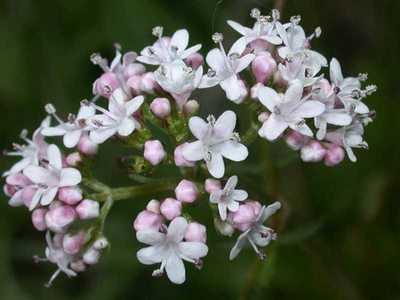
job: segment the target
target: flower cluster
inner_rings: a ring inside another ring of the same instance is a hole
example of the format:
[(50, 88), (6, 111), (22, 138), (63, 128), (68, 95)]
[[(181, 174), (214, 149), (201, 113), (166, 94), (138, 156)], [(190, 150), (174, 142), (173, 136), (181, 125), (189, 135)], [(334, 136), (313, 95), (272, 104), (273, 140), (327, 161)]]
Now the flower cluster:
[[(362, 74), (355, 77), (344, 77), (339, 63), (334, 57), (330, 62), (321, 54), (311, 48), (312, 41), (322, 35), (319, 27), (308, 37), (300, 24), (301, 16), (294, 16), (286, 23), (281, 21), (279, 11), (273, 9), (269, 15), (263, 15), (257, 8), (250, 11), (255, 23), (250, 28), (230, 20), (227, 24), (241, 35), (226, 52), (222, 33), (213, 34), (212, 39), (216, 46), (203, 57), (199, 52), (201, 45), (189, 46), (189, 32), (185, 29), (178, 30), (170, 36), (165, 36), (161, 26), (154, 27), (152, 34), (157, 38), (153, 44), (142, 49), (139, 55), (134, 52), (122, 54), (120, 45), (115, 45), (115, 57), (110, 63), (98, 53), (91, 55), (91, 61), (104, 71), (93, 83), (93, 99), (80, 101), (79, 111), (62, 119), (52, 104), (44, 106), (48, 115), (29, 140), (25, 129), (20, 135), (26, 144), (13, 144), (14, 151), (5, 151), (6, 155), (22, 157), (19, 161), (3, 174), (5, 178), (4, 190), (11, 206), (25, 205), (31, 211), (33, 226), (40, 231), (46, 231), (46, 260), (57, 265), (58, 269), (49, 283), (61, 272), (71, 277), (97, 262), (102, 251), (109, 244), (103, 234), (105, 221), (115, 201), (140, 197), (150, 199), (158, 195), (175, 192), (175, 196), (150, 201), (134, 220), (133, 226), (138, 241), (149, 246), (137, 251), (137, 260), (146, 265), (161, 264), (152, 276), (159, 276), (165, 273), (173, 283), (180, 284), (186, 280), (184, 261), (192, 263), (200, 269), (209, 250), (206, 244), (206, 226), (193, 220), (191, 213), (197, 201), (207, 201), (212, 212), (216, 231), (230, 237), (238, 230), (239, 236), (228, 257), (233, 261), (245, 246), (251, 246), (262, 260), (266, 257), (262, 249), (278, 237), (275, 231), (263, 224), (282, 207), (280, 201), (267, 205), (255, 200), (257, 196), (238, 187), (239, 177), (234, 175), (227, 176), (227, 161), (244, 162), (251, 153), (248, 148), (257, 136), (273, 142), (281, 138), (293, 149), (300, 152), (301, 159), (306, 162), (323, 162), (328, 166), (334, 166), (343, 161), (346, 154), (352, 162), (357, 161), (353, 148), (368, 148), (363, 136), (365, 126), (371, 122), (375, 114), (363, 101), (377, 89), (375, 85), (362, 86), (368, 75)], [(89, 162), (94, 162), (100, 145), (108, 141), (122, 144), (131, 151), (131, 155), (122, 157), (121, 161), (128, 176), (138, 183), (133, 186), (112, 188), (99, 181), (91, 171)], [(210, 115), (204, 119), (195, 115), (199, 108), (199, 101), (191, 99), (194, 90), (221, 87), (232, 107), (218, 116)], [(248, 110), (251, 114), (251, 126), (246, 130), (237, 124), (236, 109)], [(162, 165), (175, 170), (181, 177), (156, 178)], [(66, 150), (48, 142), (55, 137), (62, 137), (62, 143)], [(329, 80), (321, 73), (329, 65)]]

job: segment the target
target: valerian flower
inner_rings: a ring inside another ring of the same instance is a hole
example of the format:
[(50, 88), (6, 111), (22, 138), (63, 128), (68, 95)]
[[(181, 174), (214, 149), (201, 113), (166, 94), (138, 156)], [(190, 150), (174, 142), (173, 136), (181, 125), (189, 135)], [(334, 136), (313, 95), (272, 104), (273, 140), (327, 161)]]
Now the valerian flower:
[(102, 143), (116, 134), (124, 137), (128, 136), (136, 129), (140, 127), (139, 122), (135, 119), (133, 115), (140, 107), (144, 101), (144, 96), (138, 96), (128, 101), (127, 100), (127, 96), (122, 89), (116, 89), (113, 93), (109, 100), (108, 110), (105, 109), (92, 103), (95, 108), (103, 114), (93, 116), (89, 120), (91, 126), (92, 126), (89, 137), (96, 143)]
[(81, 137), (83, 133), (89, 131), (91, 128), (87, 121), (95, 115), (95, 109), (93, 106), (86, 104), (82, 104), (77, 115), (70, 114), (66, 123), (58, 117), (54, 108), (50, 103), (46, 107), (47, 112), (51, 115), (58, 121), (59, 125), (52, 127), (43, 128), (41, 133), (45, 136), (63, 136), (63, 141), (64, 145), (68, 148), (73, 148), (78, 144)]
[(239, 202), (246, 200), (248, 198), (248, 194), (245, 190), (235, 189), (238, 182), (238, 176), (233, 176), (228, 179), (223, 189), (219, 189), (212, 192), (210, 196), (210, 202), (218, 205), (219, 214), (222, 221), (226, 220), (228, 211), (234, 212), (239, 209)]
[(291, 60), (279, 65), (278, 68), (281, 75), (283, 79), (287, 81), (290, 85), (295, 81), (299, 81), (306, 87), (311, 86), (316, 83), (319, 79), (323, 77), (323, 75), (318, 75), (320, 70), (320, 66), (313, 65), (309, 66), (304, 63), (304, 57), (300, 57), (296, 56)]
[(234, 161), (242, 161), (246, 159), (248, 155), (248, 151), (246, 146), (240, 143), (240, 140), (238, 134), (234, 132), (236, 121), (236, 116), (234, 112), (230, 111), (226, 111), (216, 120), (212, 115), (207, 118), (208, 123), (198, 117), (192, 117), (189, 121), (189, 127), (192, 133), (198, 140), (187, 144), (183, 150), (183, 155), (186, 160), (191, 161), (195, 161), (204, 160), (211, 175), (217, 178), (223, 177), (225, 172), (224, 158)]
[(264, 247), (268, 245), (271, 241), (276, 239), (277, 236), (273, 229), (267, 227), (263, 225), (266, 220), (278, 210), (281, 208), (280, 202), (276, 202), (266, 207), (263, 206), (258, 216), (256, 221), (252, 224), (250, 228), (241, 234), (238, 238), (236, 243), (232, 249), (229, 257), (231, 261), (236, 258), (246, 244), (249, 243), (253, 248), (257, 254), (261, 259), (265, 259), (265, 254), (257, 248), (260, 247)]
[(176, 60), (183, 60), (193, 53), (195, 53), (201, 49), (201, 45), (198, 44), (187, 49), (189, 42), (189, 32), (185, 29), (181, 29), (177, 31), (173, 34), (171, 38), (163, 37), (163, 28), (160, 26), (158, 26), (153, 29), (153, 34), (159, 39), (151, 46), (145, 47), (137, 58), (137, 61), (147, 64), (154, 65), (160, 65), (164, 63), (168, 63), (172, 62)]
[(239, 73), (249, 66), (255, 57), (255, 54), (248, 54), (242, 55), (246, 47), (246, 40), (240, 40), (233, 45), (227, 55), (222, 44), (223, 37), (221, 33), (217, 33), (212, 36), (215, 43), (219, 44), (219, 48), (214, 48), (207, 54), (206, 59), (207, 64), (212, 68), (204, 75), (200, 84), (199, 88), (207, 88), (219, 85), (225, 92), (228, 99), (236, 103), (240, 102), (243, 92), (243, 87), (238, 76)]
[(14, 151), (5, 151), (5, 155), (12, 156), (20, 156), (22, 159), (13, 165), (11, 169), (3, 173), (3, 176), (7, 176), (11, 174), (16, 174), (22, 171), (27, 167), (31, 165), (39, 165), (40, 160), (45, 157), (48, 145), (45, 141), (43, 136), (41, 132), (43, 128), (49, 127), (50, 122), (50, 118), (45, 118), (38, 129), (33, 133), (32, 139), (27, 138), (28, 131), (24, 129), (20, 135), (21, 139), (27, 143), (23, 145), (14, 143), (13, 145)]
[(288, 88), (285, 95), (279, 94), (273, 89), (266, 87), (260, 88), (258, 94), (260, 101), (271, 113), (259, 131), (259, 135), (269, 140), (274, 140), (280, 136), (288, 127), (307, 136), (313, 136), (312, 132), (305, 122), (304, 118), (313, 118), (323, 113), (325, 109), (325, 105), (318, 101), (308, 100), (308, 96), (303, 98), (303, 86), (300, 82), (296, 81)]
[(47, 151), (47, 159), (48, 163), (44, 167), (31, 165), (24, 169), (23, 174), (36, 185), (38, 188), (30, 204), (30, 210), (33, 210), (39, 203), (44, 206), (49, 205), (55, 198), (60, 188), (65, 187), (77, 186), (82, 180), (81, 174), (77, 169), (71, 168), (64, 168), (62, 162), (62, 156), (59, 148), (55, 145), (49, 145)]
[(164, 228), (165, 233), (152, 229), (146, 229), (138, 231), (136, 235), (138, 240), (143, 243), (150, 245), (150, 246), (142, 249), (137, 252), (137, 257), (140, 262), (146, 265), (149, 265), (161, 263), (161, 267), (153, 272), (153, 276), (161, 276), (165, 270), (168, 277), (173, 283), (182, 284), (186, 278), (183, 260), (190, 262), (198, 266), (202, 266), (201, 258), (207, 255), (208, 249), (207, 245), (201, 242), (185, 242), (184, 238), (188, 225), (187, 221), (182, 217), (177, 217), (169, 224), (168, 228)]

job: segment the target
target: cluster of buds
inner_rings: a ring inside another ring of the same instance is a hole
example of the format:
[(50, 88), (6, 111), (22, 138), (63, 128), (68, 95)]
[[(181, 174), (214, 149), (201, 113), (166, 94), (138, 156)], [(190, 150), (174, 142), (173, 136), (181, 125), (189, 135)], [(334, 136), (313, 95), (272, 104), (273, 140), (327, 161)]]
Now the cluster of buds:
[[(279, 11), (273, 9), (269, 15), (263, 15), (259, 9), (253, 9), (250, 15), (255, 21), (251, 28), (230, 20), (227, 24), (241, 35), (227, 51), (224, 46), (223, 33), (213, 33), (212, 39), (216, 46), (203, 57), (199, 52), (201, 45), (189, 46), (189, 33), (185, 28), (165, 37), (163, 27), (157, 25), (152, 32), (157, 41), (141, 50), (139, 55), (134, 52), (122, 54), (120, 45), (115, 45), (115, 56), (111, 63), (99, 54), (93, 54), (90, 60), (104, 71), (93, 84), (93, 99), (80, 101), (79, 111), (63, 119), (52, 104), (44, 106), (48, 115), (29, 140), (25, 129), (21, 134), (24, 145), (14, 144), (14, 150), (5, 153), (23, 158), (4, 173), (5, 181), (4, 191), (11, 206), (26, 205), (32, 213), (32, 222), (39, 231), (46, 231), (47, 248), (46, 259), (58, 265), (58, 270), (51, 281), (62, 271), (71, 277), (98, 261), (101, 252), (108, 244), (102, 234), (105, 219), (115, 200), (128, 199), (136, 196), (137, 186), (112, 189), (93, 177), (86, 162), (95, 159), (99, 146), (108, 141), (123, 143), (133, 153), (121, 159), (129, 176), (140, 184), (148, 184), (148, 194), (164, 185), (169, 192), (175, 189), (175, 198), (166, 198), (161, 201), (151, 200), (137, 216), (133, 225), (138, 241), (150, 245), (137, 253), (138, 260), (145, 265), (160, 263), (161, 267), (152, 273), (155, 277), (165, 273), (172, 282), (179, 284), (185, 282), (185, 269), (182, 260), (201, 266), (208, 251), (205, 226), (192, 220), (188, 208), (208, 193), (216, 230), (224, 235), (232, 236), (237, 230), (240, 234), (229, 255), (233, 260), (248, 243), (262, 260), (266, 256), (261, 249), (277, 238), (275, 231), (264, 224), (267, 219), (282, 207), (278, 201), (267, 206), (251, 199), (245, 190), (237, 189), (238, 176), (227, 176), (226, 161), (243, 162), (250, 155), (248, 145), (258, 136), (272, 143), (282, 137), (292, 149), (299, 151), (301, 159), (306, 162), (323, 162), (328, 166), (338, 165), (347, 156), (355, 163), (354, 148), (368, 148), (363, 136), (365, 127), (376, 115), (363, 101), (377, 90), (375, 85), (362, 86), (367, 74), (344, 78), (339, 62), (334, 58), (329, 63), (329, 80), (321, 73), (329, 62), (324, 56), (311, 48), (312, 41), (321, 35), (321, 28), (317, 28), (308, 37), (300, 24), (301, 16), (294, 16), (286, 23), (281, 21)], [(191, 98), (194, 91), (217, 86), (221, 88), (233, 107), (217, 116), (211, 115), (205, 118), (195, 116), (199, 109), (199, 102)], [(237, 124), (236, 108), (249, 110), (252, 126), (245, 132)], [(169, 168), (182, 176), (171, 185), (163, 178), (153, 178)], [(62, 137), (63, 146), (74, 151), (64, 156), (59, 147), (46, 141), (49, 137)], [(75, 220), (89, 220), (89, 226), (80, 224)]]

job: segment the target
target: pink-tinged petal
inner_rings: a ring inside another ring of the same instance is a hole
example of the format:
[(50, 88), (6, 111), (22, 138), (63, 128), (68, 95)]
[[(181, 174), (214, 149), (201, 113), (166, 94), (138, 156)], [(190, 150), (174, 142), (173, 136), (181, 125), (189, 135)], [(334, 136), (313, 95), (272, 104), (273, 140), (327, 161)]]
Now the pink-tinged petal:
[(258, 97), (261, 103), (271, 112), (273, 112), (275, 107), (281, 102), (280, 96), (276, 93), (276, 91), (268, 87), (259, 87), (258, 93)]
[(158, 59), (152, 58), (148, 56), (138, 56), (137, 58), (137, 62), (138, 61), (145, 64), (154, 65), (159, 65), (160, 63), (160, 61)]
[(234, 21), (230, 20), (227, 21), (227, 22), (229, 26), (233, 28), (235, 30), (242, 35), (249, 35), (253, 32), (252, 31), (251, 29), (240, 24)]
[(189, 57), (191, 55), (199, 51), (202, 47), (201, 43), (196, 45), (191, 47), (183, 51), (179, 54), (180, 58), (181, 59), (185, 59)]
[(215, 71), (218, 73), (219, 73), (223, 72), (226, 68), (225, 62), (225, 58), (220, 49), (216, 48), (214, 48), (207, 54), (206, 59), (207, 64)]
[(76, 146), (78, 143), (82, 133), (82, 130), (78, 129), (77, 130), (69, 131), (64, 135), (63, 140), (64, 145), (68, 148), (72, 148)]
[(345, 126), (349, 125), (352, 121), (352, 117), (346, 113), (342, 113), (333, 112), (329, 113), (325, 113), (324, 116), (323, 116), (328, 123), (340, 126)]
[(141, 230), (136, 233), (136, 237), (139, 242), (150, 245), (154, 245), (158, 244), (164, 240), (166, 235), (158, 231), (151, 229), (144, 229), (142, 230)]
[(23, 190), (18, 190), (10, 199), (8, 202), (9, 205), (13, 207), (17, 207), (23, 205), (24, 203), (22, 196)]
[(72, 168), (65, 168), (61, 170), (59, 186), (62, 187), (68, 186), (72, 186), (76, 185), (80, 183), (82, 179), (81, 173), (76, 169)]
[(240, 58), (239, 57), (239, 62), (236, 68), (236, 73), (239, 73), (249, 66), (251, 62), (255, 59), (256, 56), (253, 54), (247, 54)]
[(172, 47), (176, 47), (178, 50), (178, 52), (181, 51), (185, 50), (188, 45), (189, 41), (189, 34), (187, 30), (185, 29), (180, 29), (174, 33), (171, 39), (170, 46)]
[(325, 110), (325, 105), (319, 101), (315, 101), (309, 100), (300, 105), (294, 112), (293, 114), (295, 117), (304, 118), (312, 118), (321, 115)]
[(246, 231), (239, 236), (236, 243), (230, 252), (229, 259), (231, 260), (235, 259), (247, 242), (247, 238), (248, 232)]
[(44, 128), (41, 130), (41, 134), (45, 136), (61, 136), (65, 134), (66, 132), (67, 131), (63, 128), (64, 127), (60, 125), (55, 127), (50, 127)]
[(89, 105), (81, 105), (80, 109), (77, 115), (77, 120), (83, 119), (87, 119), (95, 115), (95, 113), (96, 109), (93, 106)]
[(27, 167), (32, 164), (32, 160), (29, 158), (23, 158), (23, 159), (14, 164), (12, 168), (9, 170), (10, 171), (5, 173), (9, 174), (14, 174), (18, 173), (22, 171)]
[(214, 203), (218, 203), (220, 200), (223, 192), (222, 190), (217, 190), (213, 192), (212, 192), (210, 196), (210, 202), (216, 204)]
[(261, 211), (260, 216), (258, 220), (260, 223), (264, 223), (269, 217), (277, 212), (281, 207), (281, 203), (279, 202), (274, 202), (274, 203), (266, 207), (264, 206), (262, 210)]
[(196, 260), (198, 259), (206, 256), (208, 252), (208, 248), (206, 244), (199, 242), (181, 242), (179, 245), (179, 251), (185, 256)]
[(167, 238), (168, 239), (175, 242), (180, 242), (183, 240), (188, 224), (185, 218), (181, 217), (175, 217), (177, 218), (173, 219), (169, 225), (168, 229)]
[(204, 147), (202, 142), (200, 141), (194, 141), (196, 142), (189, 143), (185, 145), (182, 151), (183, 158), (189, 161), (196, 161), (203, 160), (204, 158)]
[(202, 118), (198, 117), (191, 117), (189, 121), (189, 127), (192, 133), (196, 138), (200, 140), (204, 138), (207, 133), (209, 129), (209, 126)]
[(128, 116), (131, 115), (138, 110), (143, 103), (144, 101), (144, 97), (142, 96), (137, 96), (125, 104), (126, 110)]
[(221, 88), (225, 91), (226, 95), (227, 98), (232, 101), (238, 100), (241, 97), (242, 93), (242, 87), (239, 80), (238, 79), (236, 74), (235, 74), (225, 79), (220, 82)]
[(31, 200), (29, 206), (29, 210), (32, 211), (39, 203), (45, 191), (44, 189), (38, 189)]
[(246, 146), (235, 141), (226, 141), (219, 146), (218, 149), (222, 155), (224, 157), (230, 160), (238, 162), (238, 161), (242, 161), (246, 159), (248, 155), (248, 150)]
[(274, 114), (271, 114), (267, 121), (265, 122), (259, 131), (259, 136), (264, 137), (269, 140), (272, 141), (276, 139), (287, 129), (288, 125), (288, 124)]
[(117, 129), (115, 128), (103, 128), (105, 129), (100, 129), (94, 130), (90, 132), (90, 138), (94, 143), (99, 144), (103, 143), (104, 142), (111, 137), (117, 133)]
[(62, 167), (62, 157), (61, 152), (57, 146), (53, 144), (49, 146), (47, 150), (47, 159), (48, 159), (50, 164), (57, 169), (61, 169)]
[(52, 176), (50, 171), (42, 167), (34, 166), (28, 166), (28, 167), (24, 169), (23, 174), (31, 180), (32, 182), (40, 184), (45, 184)]
[(343, 76), (340, 64), (336, 58), (332, 58), (331, 62), (330, 63), (330, 78), (333, 83), (337, 86), (343, 81)]
[(232, 192), (232, 196), (234, 200), (239, 201), (243, 201), (247, 199), (248, 199), (248, 193), (246, 191), (242, 190), (235, 190)]
[(176, 254), (171, 254), (168, 258), (166, 262), (166, 266), (165, 267), (167, 275), (171, 282), (175, 283), (176, 284), (180, 284), (184, 283), (185, 279), (185, 268), (182, 259), (177, 256)]
[(236, 119), (237, 121), (236, 114), (232, 111), (225, 111), (216, 121), (214, 127), (214, 134), (219, 138), (229, 138), (231, 137), (236, 125)]
[(212, 176), (216, 178), (222, 178), (224, 175), (225, 171), (225, 167), (222, 155), (219, 153), (212, 153), (210, 161), (207, 161), (207, 168)]
[(44, 206), (46, 206), (50, 204), (54, 199), (56, 196), (58, 191), (58, 187), (54, 187), (49, 189), (44, 192), (41, 198), (40, 204)]
[(286, 103), (288, 102), (299, 101), (302, 97), (304, 88), (301, 82), (297, 80), (295, 80), (289, 87), (286, 92), (284, 98)]
[(161, 252), (159, 248), (155, 246), (151, 246), (142, 249), (137, 252), (137, 258), (141, 264), (150, 265), (160, 263), (162, 260)]
[(311, 137), (313, 136), (313, 132), (312, 131), (307, 124), (301, 124), (297, 123), (295, 124), (290, 124), (290, 128), (302, 134), (303, 135)]
[(118, 128), (118, 134), (121, 136), (129, 136), (135, 129), (136, 125), (135, 121), (131, 118), (125, 118), (121, 123)]

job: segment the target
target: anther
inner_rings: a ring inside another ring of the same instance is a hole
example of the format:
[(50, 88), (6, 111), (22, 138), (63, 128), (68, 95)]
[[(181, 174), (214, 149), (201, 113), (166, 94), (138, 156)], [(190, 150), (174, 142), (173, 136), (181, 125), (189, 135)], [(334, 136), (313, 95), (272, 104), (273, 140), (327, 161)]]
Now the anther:
[(273, 21), (278, 21), (280, 18), (280, 11), (277, 9), (272, 9), (271, 13)]
[(22, 139), (26, 139), (28, 135), (28, 130), (27, 129), (23, 129), (20, 133), (20, 138)]
[(152, 34), (157, 37), (159, 38), (162, 37), (163, 33), (163, 27), (161, 26), (157, 26), (152, 29)]
[(49, 103), (44, 106), (45, 110), (48, 114), (52, 115), (56, 113), (56, 109), (53, 104)]
[(221, 33), (217, 32), (212, 35), (212, 39), (215, 44), (221, 43), (223, 40), (223, 34)]
[(261, 13), (259, 9), (255, 8), (253, 8), (250, 13), (250, 16), (255, 19), (258, 19), (260, 17)]
[(299, 15), (295, 15), (297, 16), (293, 16), (290, 18), (290, 22), (294, 25), (298, 25), (301, 21), (301, 16)]

